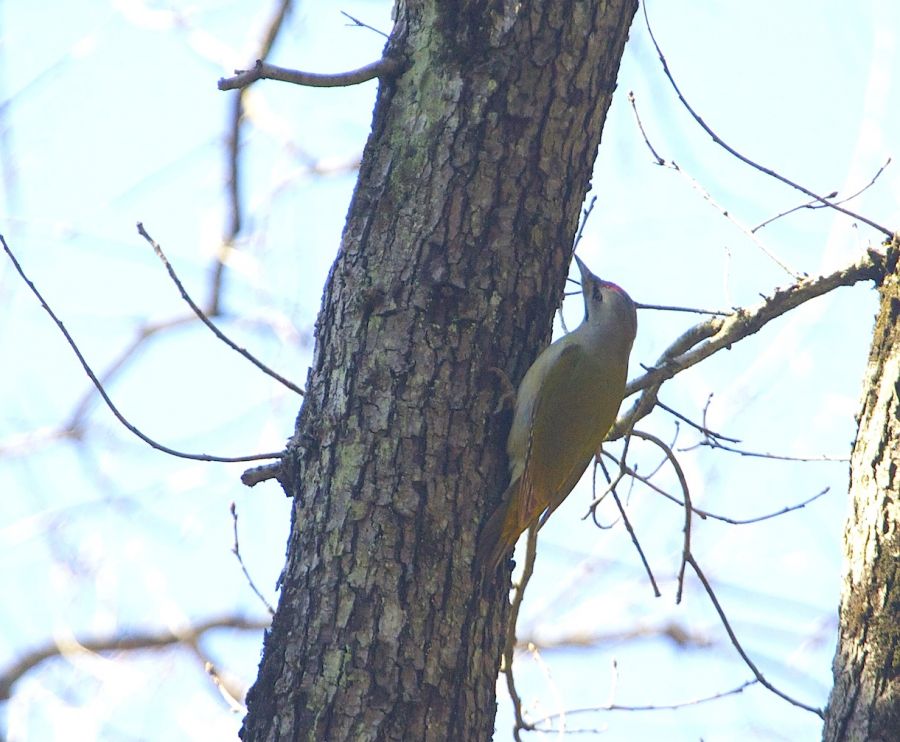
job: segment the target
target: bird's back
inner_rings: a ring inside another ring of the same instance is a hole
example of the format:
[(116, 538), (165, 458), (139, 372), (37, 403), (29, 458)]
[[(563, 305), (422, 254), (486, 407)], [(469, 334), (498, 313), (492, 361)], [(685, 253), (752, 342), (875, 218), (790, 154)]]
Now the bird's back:
[(522, 468), (522, 483), (525, 506), (518, 515), (524, 529), (547, 508), (555, 509), (575, 486), (614, 422), (623, 394), (628, 365), (612, 363), (585, 349), (581, 343), (573, 342), (564, 348), (557, 361), (544, 378), (540, 394), (533, 411), (530, 438)]

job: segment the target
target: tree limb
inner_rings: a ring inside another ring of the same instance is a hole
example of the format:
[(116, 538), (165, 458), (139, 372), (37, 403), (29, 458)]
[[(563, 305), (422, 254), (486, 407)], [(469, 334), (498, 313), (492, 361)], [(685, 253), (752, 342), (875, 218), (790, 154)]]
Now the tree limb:
[[(770, 322), (806, 302), (823, 295), (840, 286), (849, 286), (864, 280), (882, 281), (885, 263), (898, 248), (896, 238), (884, 255), (872, 249), (853, 263), (830, 274), (811, 278), (804, 278), (785, 288), (778, 289), (760, 304), (749, 309), (739, 308), (726, 318), (715, 317), (693, 326), (673, 342), (661, 355), (655, 366), (648, 368), (644, 374), (629, 382), (626, 388), (626, 397), (647, 389), (655, 395), (662, 383), (719, 351), (757, 332)], [(608, 440), (616, 439), (652, 410), (653, 405), (645, 404), (643, 394), (618, 421), (609, 435)]]
[(311, 73), (273, 65), (258, 59), (253, 68), (246, 70), (236, 70), (235, 76), (228, 78), (221, 78), (218, 82), (218, 89), (223, 91), (244, 88), (260, 79), (270, 79), (310, 87), (344, 87), (363, 83), (376, 78), (392, 78), (399, 74), (403, 65), (396, 59), (386, 57), (355, 70), (339, 73), (329, 74)]
[(0, 701), (10, 700), (13, 685), (29, 672), (47, 660), (76, 653), (93, 653), (100, 654), (114, 652), (152, 650), (183, 643), (190, 644), (195, 643), (206, 633), (219, 629), (255, 630), (260, 632), (270, 625), (270, 620), (250, 619), (239, 616), (223, 616), (206, 620), (179, 630), (163, 630), (125, 633), (109, 637), (88, 639), (69, 639), (52, 641), (27, 653), (0, 672)]

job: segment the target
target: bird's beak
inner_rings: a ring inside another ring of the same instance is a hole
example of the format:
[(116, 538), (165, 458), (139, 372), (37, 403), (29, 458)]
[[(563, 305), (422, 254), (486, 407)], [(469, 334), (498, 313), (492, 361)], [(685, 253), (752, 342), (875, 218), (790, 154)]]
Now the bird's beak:
[(585, 264), (577, 255), (573, 255), (581, 274), (582, 281), (582, 285), (590, 281), (597, 281), (600, 279), (589, 270)]

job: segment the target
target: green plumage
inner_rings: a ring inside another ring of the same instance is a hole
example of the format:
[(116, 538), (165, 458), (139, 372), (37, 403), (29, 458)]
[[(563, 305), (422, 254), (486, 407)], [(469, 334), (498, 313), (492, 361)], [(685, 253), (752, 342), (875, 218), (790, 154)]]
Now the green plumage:
[(624, 394), (629, 355), (636, 331), (636, 314), (633, 302), (623, 290), (594, 276), (576, 256), (582, 275), (582, 285), (585, 301), (585, 320), (578, 328), (546, 348), (529, 368), (518, 390), (513, 421), (507, 442), (510, 481), (500, 505), (482, 529), (476, 553), (476, 563), (490, 576), (512, 548), (521, 533), (538, 520), (543, 512), (555, 510), (576, 485), (614, 422)]

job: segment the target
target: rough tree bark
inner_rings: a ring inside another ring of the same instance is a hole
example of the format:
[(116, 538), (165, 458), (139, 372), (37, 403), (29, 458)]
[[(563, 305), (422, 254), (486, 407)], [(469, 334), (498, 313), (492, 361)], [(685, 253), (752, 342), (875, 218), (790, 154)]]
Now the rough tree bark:
[(851, 458), (851, 508), (845, 532), (846, 569), (840, 609), (840, 634), (833, 666), (834, 684), (826, 714), (823, 739), (827, 742), (896, 742), (900, 737), (900, 479), (897, 472), (900, 467), (900, 273), (897, 262), (897, 242), (895, 238), (881, 292), (881, 302), (869, 358), (858, 430)]
[(400, 77), (380, 87), (370, 136), (337, 258), (328, 279), (316, 331), (316, 350), (294, 436), (286, 485), (295, 502), (279, 606), (265, 644), (258, 678), (249, 695), (243, 740), (489, 740), (495, 709), (495, 682), (508, 601), (499, 579), (482, 591), (471, 573), (476, 534), (505, 485), (504, 438), (508, 421), (491, 413), (501, 391), (492, 367), (504, 369), (515, 384), (548, 338), (569, 263), (572, 241), (637, 0), (512, 2), (493, 0), (409, 0), (397, 2), (395, 27), (386, 52), (408, 64)]

